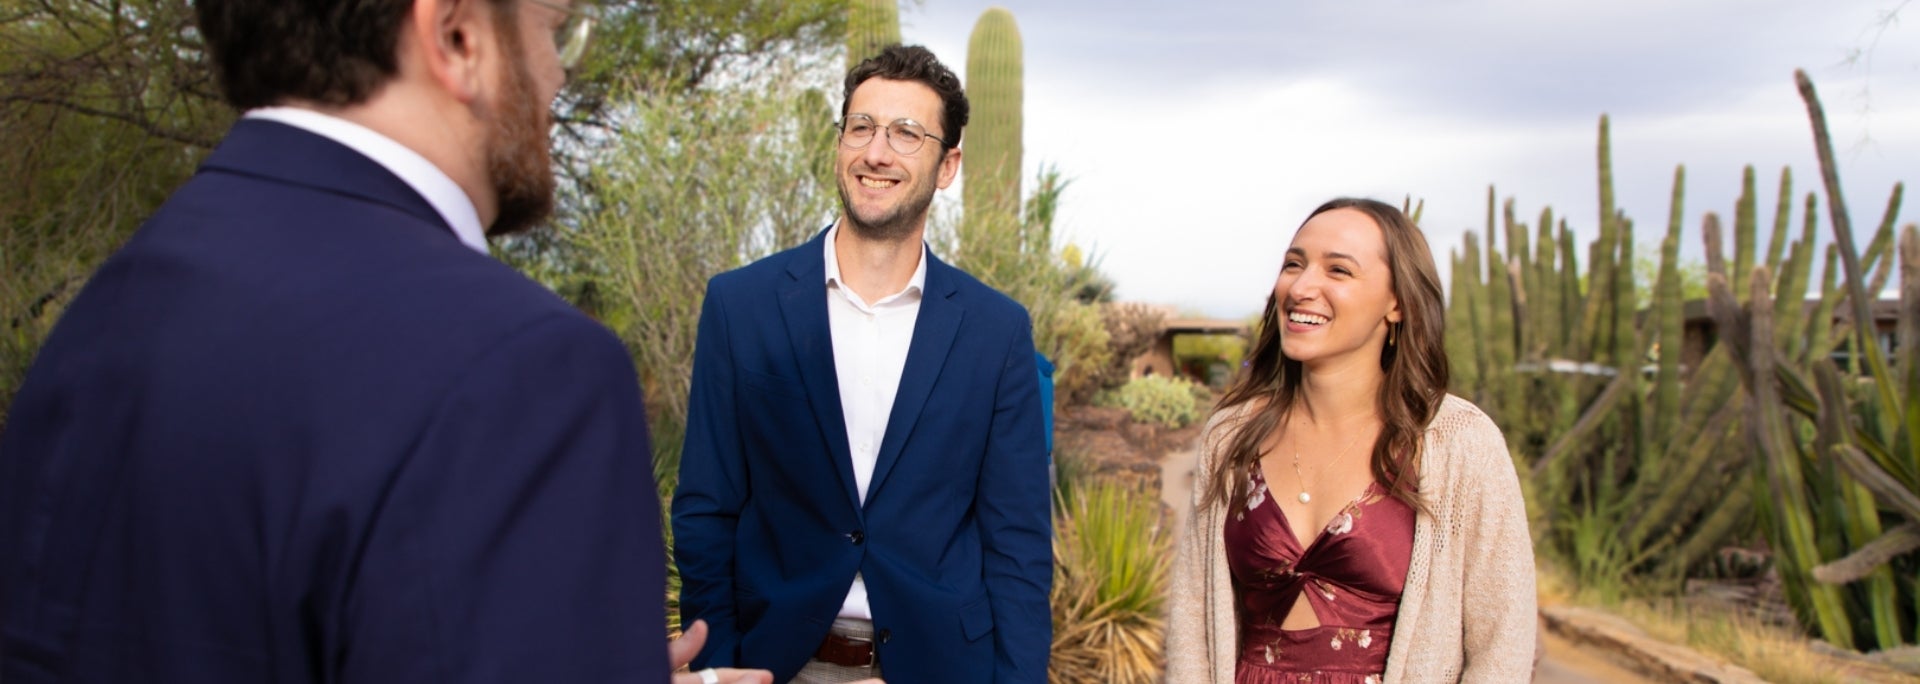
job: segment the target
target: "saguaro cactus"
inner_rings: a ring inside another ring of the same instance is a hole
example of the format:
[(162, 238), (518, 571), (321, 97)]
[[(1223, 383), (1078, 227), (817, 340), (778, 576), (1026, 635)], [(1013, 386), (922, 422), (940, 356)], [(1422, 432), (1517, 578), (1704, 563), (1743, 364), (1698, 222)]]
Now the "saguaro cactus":
[(961, 248), (964, 254), (981, 249), (1019, 249), (1022, 148), (1023, 142), (1023, 64), (1021, 36), (1012, 13), (999, 6), (984, 11), (975, 24), (969, 43), (966, 82), (972, 114), (964, 145), (963, 209), (966, 216)]
[(887, 46), (900, 43), (901, 39), (897, 0), (850, 0), (849, 5), (846, 65), (850, 68)]

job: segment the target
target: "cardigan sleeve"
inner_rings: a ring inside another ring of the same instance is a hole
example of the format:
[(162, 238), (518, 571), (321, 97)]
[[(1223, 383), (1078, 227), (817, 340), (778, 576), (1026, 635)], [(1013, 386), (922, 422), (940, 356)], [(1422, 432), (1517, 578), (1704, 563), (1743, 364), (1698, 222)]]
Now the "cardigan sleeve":
[(1184, 524), (1177, 539), (1174, 560), (1170, 572), (1165, 646), (1167, 659), (1166, 682), (1170, 684), (1190, 684), (1210, 682), (1214, 668), (1209, 612), (1213, 534), (1206, 522), (1212, 518), (1210, 509), (1200, 505), (1211, 482), (1214, 435), (1223, 419), (1224, 412), (1217, 412), (1202, 431), (1196, 450), (1193, 488)]
[(1516, 473), (1503, 436), (1491, 420), (1482, 414), (1454, 437), (1462, 441), (1460, 456), (1472, 465), (1457, 494), (1455, 523), (1464, 525), (1462, 617), (1464, 659), (1461, 682), (1509, 682), (1529, 680), (1537, 659), (1537, 631), (1538, 621), (1534, 558), (1524, 501)]

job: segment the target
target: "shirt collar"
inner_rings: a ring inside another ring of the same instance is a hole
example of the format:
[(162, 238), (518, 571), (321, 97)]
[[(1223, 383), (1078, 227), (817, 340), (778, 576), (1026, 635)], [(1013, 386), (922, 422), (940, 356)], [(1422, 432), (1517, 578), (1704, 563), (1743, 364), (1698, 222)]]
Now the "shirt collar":
[(439, 213), (462, 243), (482, 254), (489, 254), (486, 238), (471, 198), (443, 171), (417, 152), (378, 132), (348, 120), (311, 110), (293, 107), (266, 107), (246, 111), (244, 118), (268, 120), (299, 128), (335, 141), (367, 157), (394, 174), (419, 194)]
[[(831, 287), (838, 287), (841, 280), (835, 244), (840, 222), (836, 222), (825, 235), (824, 257), (825, 261), (825, 282)], [(922, 245), (921, 257), (907, 286), (902, 292), (923, 292), (927, 273), (927, 263), (930, 257), (930, 249), (923, 240)]]

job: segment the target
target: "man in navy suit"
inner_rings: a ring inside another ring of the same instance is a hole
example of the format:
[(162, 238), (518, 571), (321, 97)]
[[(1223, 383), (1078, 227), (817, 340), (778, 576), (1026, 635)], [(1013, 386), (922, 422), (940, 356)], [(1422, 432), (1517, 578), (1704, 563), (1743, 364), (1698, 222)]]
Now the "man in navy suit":
[[(641, 396), (629, 357), (616, 338), (549, 292), (487, 256), (486, 237), (534, 225), (552, 208), (547, 109), (564, 79), (561, 37), (585, 38), (588, 19), (563, 0), (198, 0), (199, 27), (230, 103), (247, 113), (202, 167), (98, 272), (66, 312), (19, 389), (0, 452), (0, 680), (10, 684), (61, 682), (662, 682), (699, 647), (700, 626), (669, 655), (663, 620), (666, 569)], [(727, 673), (731, 680), (767, 682), (767, 673)]]
[(672, 515), (683, 614), (713, 625), (707, 647), (694, 663), (769, 667), (778, 681), (834, 682), (880, 674), (901, 682), (1044, 682), (1050, 643), (1051, 534), (1042, 414), (1029, 318), (1022, 306), (934, 257), (922, 240), (932, 196), (958, 174), (968, 105), (956, 76), (924, 48), (894, 46), (856, 66), (846, 77), (836, 172), (842, 218), (812, 241), (710, 280), (698, 332), (688, 430)]

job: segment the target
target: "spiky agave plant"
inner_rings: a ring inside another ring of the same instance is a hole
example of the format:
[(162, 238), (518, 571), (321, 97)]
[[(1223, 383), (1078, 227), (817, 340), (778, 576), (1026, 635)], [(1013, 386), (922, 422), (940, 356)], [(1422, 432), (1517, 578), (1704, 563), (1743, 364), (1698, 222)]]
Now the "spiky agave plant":
[(1157, 493), (1102, 480), (1080, 486), (1071, 502), (1057, 515), (1058, 538), (1055, 545), (1055, 567), (1051, 598), (1054, 631), (1048, 679), (1054, 682), (1098, 684), (1147, 684), (1158, 681), (1164, 671), (1164, 602), (1172, 553), (1170, 536), (1162, 524), (1161, 505)]

